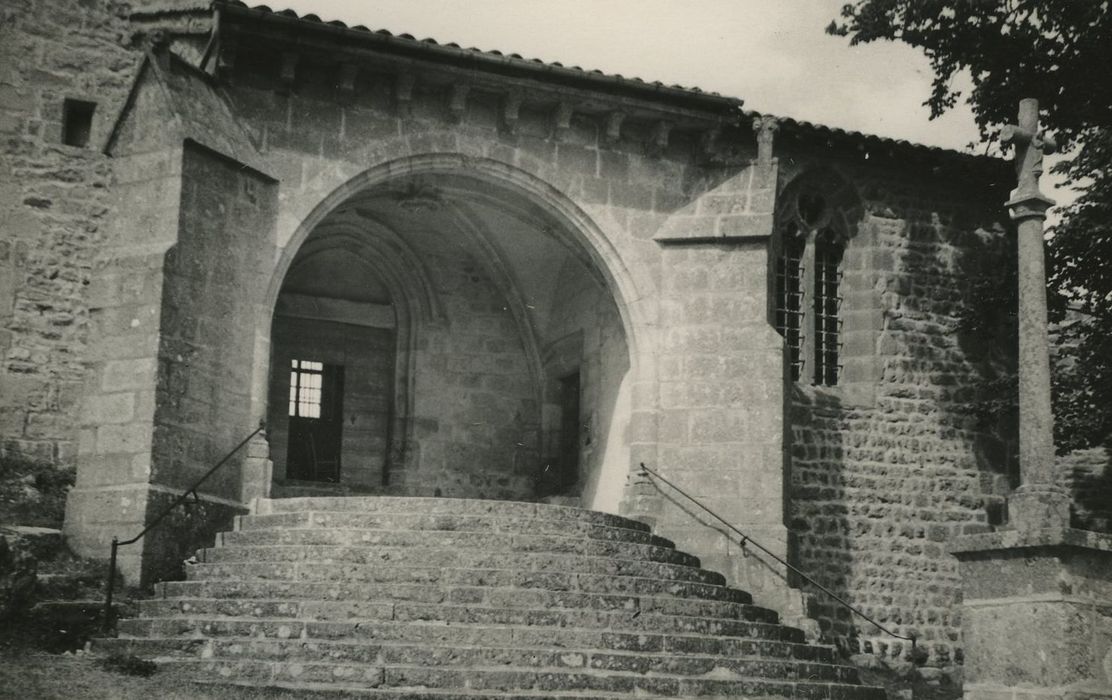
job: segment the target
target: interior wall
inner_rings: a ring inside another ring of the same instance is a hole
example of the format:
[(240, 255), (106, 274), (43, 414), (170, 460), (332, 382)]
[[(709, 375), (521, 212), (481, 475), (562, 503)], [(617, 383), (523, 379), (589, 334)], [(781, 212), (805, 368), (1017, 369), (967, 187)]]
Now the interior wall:
[(575, 259), (569, 258), (561, 269), (542, 345), (547, 380), (544, 418), (546, 461), (551, 460), (559, 443), (560, 413), (553, 386), (556, 380), (578, 368), (580, 376), (579, 464), (580, 474), (578, 490), (584, 507), (611, 512), (618, 511), (629, 466), (628, 424), (630, 407), (627, 377), (630, 365), (629, 354), (619, 313), (610, 293), (592, 277), (587, 269)]
[(289, 424), (288, 405), (291, 359), (318, 361), (344, 367), (340, 483), (366, 487), (381, 487), (389, 446), (389, 429), (394, 391), (395, 339), (393, 330), (358, 326), (333, 321), (275, 316), (272, 334), (273, 353), (268, 414), (268, 431), (275, 476), (282, 478), (286, 475)]
[(519, 326), (505, 298), (476, 259), (463, 250), (444, 245), (435, 252), (427, 249), (423, 258), (435, 291), (443, 306), (446, 321), (418, 323), (414, 363), (414, 417), (409, 461), (391, 489), (414, 495), (512, 499), (527, 499), (533, 497), (539, 454), (539, 409), (536, 386)]

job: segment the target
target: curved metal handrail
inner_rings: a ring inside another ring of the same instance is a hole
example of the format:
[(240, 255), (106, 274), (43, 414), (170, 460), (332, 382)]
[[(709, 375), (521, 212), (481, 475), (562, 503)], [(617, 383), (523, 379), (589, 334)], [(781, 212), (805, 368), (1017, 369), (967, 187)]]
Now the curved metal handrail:
[(842, 606), (871, 624), (882, 632), (894, 638), (912, 642), (912, 650), (916, 650), (917, 638), (913, 633), (905, 636), (892, 631), (796, 567), (792, 565), (756, 541), (670, 481), (654, 470), (650, 469), (642, 462), (640, 466), (642, 472), (649, 476), (657, 479), (667, 485), (731, 530), (740, 537), (740, 545), (744, 548), (750, 543), (770, 557), (821, 591)]
[(195, 501), (200, 500), (196, 490), (213, 474), (225, 464), (251, 440), (265, 429), (265, 422), (260, 421), (259, 426), (231, 450), (188, 489), (149, 523), (135, 536), (121, 542), (117, 536), (112, 537), (102, 625), (103, 632), (110, 631), (114, 615), (112, 607), (117, 566), (117, 556), (119, 547), (126, 546), (137, 542), (171, 513), (175, 509), (186, 501), (192, 496)]

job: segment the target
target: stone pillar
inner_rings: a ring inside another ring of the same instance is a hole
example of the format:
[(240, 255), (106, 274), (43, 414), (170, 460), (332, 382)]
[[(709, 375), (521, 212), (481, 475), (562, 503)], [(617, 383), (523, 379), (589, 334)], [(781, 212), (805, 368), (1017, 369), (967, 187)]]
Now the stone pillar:
[(1003, 140), (1015, 144), (1018, 186), (1007, 203), (1018, 228), (1019, 278), (1019, 313), (1020, 463), (1022, 484), (1009, 499), (1009, 525), (1000, 531), (961, 537), (949, 548), (959, 561), (963, 592), (961, 616), (965, 659), (965, 700), (1004, 700), (1112, 697), (1112, 549), (1112, 537), (1069, 528), (1069, 496), (1055, 476), (1046, 315), (1046, 287), (1042, 233), (1046, 210), (1054, 203), (1037, 189), (1043, 153), (1053, 150), (1053, 142), (1038, 133), (1038, 102), (1026, 99), (1020, 105), (1019, 125), (1005, 128)]
[(249, 442), (246, 448), (246, 456), (243, 464), (241, 476), (241, 492), (240, 501), (255, 512), (257, 499), (269, 499), (273, 476), (273, 463), (269, 455), (269, 443), (265, 431), (260, 431)]
[(1069, 495), (1058, 483), (1055, 473), (1047, 324), (1046, 281), (1043, 242), (1043, 227), (1047, 209), (1055, 203), (1039, 191), (1038, 178), (1042, 171), (1042, 152), (1053, 152), (1053, 143), (1038, 133), (1038, 101), (1029, 99), (1021, 101), (1018, 126), (1005, 128), (1004, 140), (1015, 144), (1019, 183), (1007, 205), (1017, 226), (1019, 314), (1019, 356), (1018, 360), (1020, 417), (1019, 433), (1021, 485), (1009, 500), (1009, 522), (1018, 529), (1039, 529), (1045, 527), (1069, 527)]

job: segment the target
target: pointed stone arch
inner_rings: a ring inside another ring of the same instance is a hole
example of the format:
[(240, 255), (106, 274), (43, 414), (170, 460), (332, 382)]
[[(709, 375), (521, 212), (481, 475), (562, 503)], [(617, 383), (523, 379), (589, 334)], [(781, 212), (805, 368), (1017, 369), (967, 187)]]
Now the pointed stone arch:
[[(641, 401), (633, 406), (634, 413), (655, 410), (653, 394), (636, 388), (650, 386), (656, 371), (654, 356), (639, 349), (654, 344), (641, 342), (646, 333), (655, 332), (655, 311), (652, 275), (645, 270), (630, 270), (609, 236), (572, 199), (533, 174), (492, 158), (476, 158), (453, 153), (433, 153), (400, 158), (375, 166), (346, 180), (320, 199), (298, 222), (278, 234), (283, 241), (258, 317), (259, 358), (268, 357), (269, 327), (282, 282), (293, 267), (295, 258), (331, 242), (351, 246), (368, 261), (392, 253), (393, 257), (374, 268), (397, 291), (396, 298), (411, 300), (405, 303), (410, 318), (437, 319), (438, 301), (416, 254), (397, 247), (398, 237), (369, 236), (377, 242), (356, 244), (354, 228), (336, 223), (330, 216), (354, 198), (386, 190), (394, 183), (421, 176), (451, 176), (473, 188), (476, 197), (503, 200), (510, 206), (544, 221), (544, 232), (557, 240), (598, 279), (615, 304), (629, 352), (628, 390)], [(412, 414), (412, 365), (408, 366), (408, 406), (399, 398), (399, 415), (394, 427), (408, 437), (412, 427), (403, 420)], [(484, 232), (464, 215), (463, 226), (483, 249)], [(540, 348), (534, 345), (528, 351), (534, 375), (540, 375)], [(364, 236), (371, 229), (388, 227), (367, 217), (358, 222)], [(417, 271), (413, 281), (389, 272), (388, 268)], [(266, 407), (266, 384), (260, 382), (257, 405)], [(497, 258), (488, 259), (495, 269), (492, 278), (499, 279)], [(648, 445), (656, 439), (640, 431)], [(511, 307), (525, 305), (509, 296)], [(526, 315), (515, 309), (519, 324)], [(496, 285), (504, 289), (512, 285), (507, 281)], [(404, 342), (399, 333), (398, 347), (400, 351)], [(399, 393), (405, 383), (399, 378)]]

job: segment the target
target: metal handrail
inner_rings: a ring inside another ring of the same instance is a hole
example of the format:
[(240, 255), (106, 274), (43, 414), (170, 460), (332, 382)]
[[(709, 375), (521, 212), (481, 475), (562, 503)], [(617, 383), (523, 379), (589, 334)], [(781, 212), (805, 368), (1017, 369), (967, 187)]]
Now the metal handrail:
[(260, 421), (259, 426), (230, 451), (189, 488), (185, 491), (135, 536), (121, 542), (117, 536), (112, 537), (102, 625), (103, 632), (110, 632), (114, 615), (112, 608), (115, 581), (117, 566), (117, 555), (119, 547), (130, 545), (138, 541), (171, 513), (176, 508), (186, 501), (192, 496), (194, 500), (198, 502), (199, 498), (196, 490), (214, 473), (225, 464), (251, 440), (265, 429), (265, 422)]
[(913, 652), (917, 645), (917, 638), (913, 633), (906, 636), (894, 632), (881, 624), (819, 582), (786, 561), (756, 541), (657, 472), (649, 468), (642, 461), (640, 465), (642, 472), (663, 482), (738, 535), (741, 539), (740, 544), (743, 549), (750, 543), (785, 567), (824, 593), (845, 608), (871, 624), (882, 632), (892, 637), (911, 642)]

